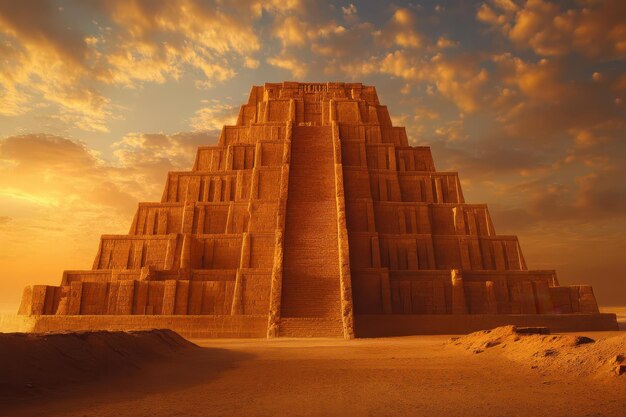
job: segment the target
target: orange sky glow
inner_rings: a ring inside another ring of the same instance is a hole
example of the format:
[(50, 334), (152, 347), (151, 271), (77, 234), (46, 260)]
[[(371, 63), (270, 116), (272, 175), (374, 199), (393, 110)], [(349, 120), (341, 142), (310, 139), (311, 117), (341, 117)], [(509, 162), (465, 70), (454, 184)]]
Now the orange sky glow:
[(159, 201), (168, 170), (190, 169), (197, 146), (214, 144), (223, 124), (232, 124), (252, 85), (286, 80), (315, 82), (342, 81), (376, 85), (381, 102), (388, 106), (395, 125), (405, 126), (412, 145), (430, 145), (438, 171), (459, 171), (466, 202), (488, 204), (498, 234), (518, 234), (529, 269), (556, 269), (561, 284), (592, 283), (600, 305), (626, 305), (626, 2), (622, 0), (491, 0), (391, 2), (280, 1), (122, 0), (22, 0), (0, 2), (0, 313), (15, 313), (25, 284), (59, 284), (63, 269), (90, 269), (102, 234), (127, 233), (138, 201)]

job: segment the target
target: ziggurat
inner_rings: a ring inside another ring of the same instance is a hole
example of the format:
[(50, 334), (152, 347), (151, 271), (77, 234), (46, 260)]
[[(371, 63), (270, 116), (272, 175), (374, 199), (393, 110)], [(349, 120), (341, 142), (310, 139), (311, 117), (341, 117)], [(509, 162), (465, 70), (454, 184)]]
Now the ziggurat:
[(386, 107), (379, 103), (375, 87), (355, 83), (282, 83), (253, 86), (247, 103), (242, 106), (235, 126), (224, 126), (217, 146), (199, 148), (191, 171), (169, 173), (160, 203), (140, 203), (127, 235), (103, 235), (91, 271), (65, 271), (60, 286), (37, 285), (25, 289), (18, 316), (4, 317), (2, 326), (33, 331), (169, 327), (188, 336), (231, 337), (320, 336), (344, 337), (433, 333), (461, 333), (504, 324), (546, 325), (556, 330), (615, 329), (615, 316), (600, 313), (590, 285), (560, 286), (554, 270), (528, 270), (517, 237), (497, 235), (486, 205), (465, 203), (457, 173), (436, 171), (429, 147), (409, 147), (404, 127), (393, 127)]

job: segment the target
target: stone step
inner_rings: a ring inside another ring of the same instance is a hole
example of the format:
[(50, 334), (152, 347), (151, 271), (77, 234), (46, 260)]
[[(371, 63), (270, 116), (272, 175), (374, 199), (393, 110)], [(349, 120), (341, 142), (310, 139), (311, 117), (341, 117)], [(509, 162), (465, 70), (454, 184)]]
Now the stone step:
[(279, 325), (279, 335), (283, 337), (343, 337), (343, 329), (341, 320), (336, 318), (332, 319), (324, 318), (281, 318)]
[(335, 191), (335, 180), (332, 137), (330, 128), (312, 127), (296, 127), (294, 131), (285, 227), (283, 277), (281, 315), (285, 317), (336, 319), (340, 317), (341, 307), (339, 281), (339, 265), (337, 235), (337, 213)]

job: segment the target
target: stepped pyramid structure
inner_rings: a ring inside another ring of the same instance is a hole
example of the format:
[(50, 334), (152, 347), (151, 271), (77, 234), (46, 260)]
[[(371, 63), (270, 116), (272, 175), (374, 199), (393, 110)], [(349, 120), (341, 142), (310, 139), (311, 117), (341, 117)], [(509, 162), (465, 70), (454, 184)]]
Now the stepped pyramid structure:
[(286, 82), (252, 87), (248, 102), (242, 106), (235, 126), (224, 126), (217, 146), (199, 148), (192, 171), (169, 172), (161, 203), (140, 203), (128, 235), (103, 235), (91, 271), (65, 271), (60, 286), (36, 285), (25, 290), (18, 316), (2, 318), (4, 328), (35, 331), (168, 327), (189, 336), (233, 337), (318, 336), (344, 337), (430, 333), (461, 333), (507, 324), (551, 326), (555, 330), (616, 329), (615, 315), (600, 314), (590, 285), (559, 286), (554, 270), (528, 270), (517, 237), (497, 235), (485, 205), (465, 203), (457, 173), (436, 171), (429, 147), (409, 147), (404, 127), (393, 127), (386, 106), (380, 104), (375, 88), (357, 83), (306, 83)]

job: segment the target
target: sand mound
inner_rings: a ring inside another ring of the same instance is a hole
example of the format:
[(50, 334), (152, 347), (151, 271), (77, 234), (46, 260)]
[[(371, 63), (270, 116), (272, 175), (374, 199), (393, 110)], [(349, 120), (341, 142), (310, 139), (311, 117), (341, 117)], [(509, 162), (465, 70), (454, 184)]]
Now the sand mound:
[(127, 373), (139, 369), (146, 363), (166, 359), (198, 347), (171, 330), (151, 330), (149, 331), (123, 332), (100, 331), (50, 334), (0, 333), (0, 396), (17, 396), (40, 392), (68, 384), (92, 381), (110, 375)]
[(572, 375), (588, 376), (595, 375), (600, 377), (619, 376), (626, 382), (626, 334), (617, 335), (600, 340), (595, 340), (587, 336), (560, 334), (552, 336), (546, 328), (518, 328), (514, 326), (506, 326), (489, 330), (477, 332), (453, 339), (448, 343), (459, 346), (478, 354), (500, 354), (517, 362), (528, 364), (534, 369), (551, 372), (566, 373)]

